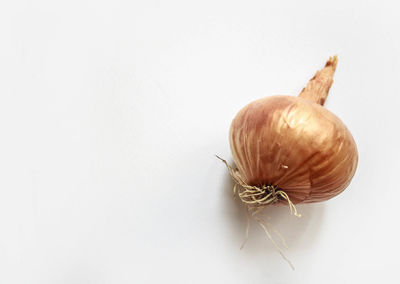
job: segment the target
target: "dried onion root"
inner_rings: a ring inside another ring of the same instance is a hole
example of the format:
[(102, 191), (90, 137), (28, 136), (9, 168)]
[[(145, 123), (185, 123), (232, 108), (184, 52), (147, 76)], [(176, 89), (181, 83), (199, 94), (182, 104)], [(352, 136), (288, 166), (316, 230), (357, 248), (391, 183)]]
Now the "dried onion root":
[(217, 157), (224, 162), (234, 182), (234, 194), (238, 196), (245, 206), (248, 218), (245, 243), (248, 237), (250, 215), (263, 229), (268, 237), (284, 259), (293, 267), (271, 235), (270, 230), (280, 238), (283, 246), (287, 247), (283, 237), (258, 215), (264, 208), (274, 204), (283, 204), (289, 206), (291, 214), (300, 217), (294, 204), (318, 202), (330, 199), (343, 191), (349, 184), (356, 171), (358, 156), (357, 148), (352, 135), (340, 119), (323, 107), (333, 81), (333, 77), (338, 61), (336, 56), (330, 58), (323, 69), (319, 70), (297, 97), (283, 96), (272, 96), (255, 101), (244, 107), (236, 116), (232, 122), (229, 135), (232, 154), (237, 168), (233, 169), (223, 158)]
[(269, 240), (270, 240), (281, 256), (290, 266), (294, 271), (294, 266), (288, 258), (284, 254), (278, 243), (274, 239), (269, 230), (273, 231), (279, 238), (283, 247), (288, 249), (286, 242), (282, 235), (277, 230), (273, 228), (271, 224), (266, 222), (259, 216), (257, 214), (269, 205), (277, 203), (280, 197), (288, 202), (291, 214), (293, 214), (298, 217), (301, 217), (296, 208), (286, 193), (274, 186), (265, 185), (261, 187), (247, 185), (240, 177), (238, 171), (233, 169), (225, 160), (218, 156), (215, 156), (225, 164), (231, 176), (235, 183), (233, 189), (234, 196), (238, 195), (245, 206), (247, 218), (247, 223), (245, 239), (239, 249), (243, 248), (248, 239), (250, 224), (250, 214), (261, 227), (264, 231)]

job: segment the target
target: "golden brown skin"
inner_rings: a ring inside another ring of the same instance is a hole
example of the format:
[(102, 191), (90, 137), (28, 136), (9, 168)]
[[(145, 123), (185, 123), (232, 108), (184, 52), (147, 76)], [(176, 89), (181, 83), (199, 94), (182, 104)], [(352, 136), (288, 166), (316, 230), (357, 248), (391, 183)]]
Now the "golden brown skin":
[(324, 201), (335, 196), (344, 190), (349, 184), (356, 171), (358, 156), (356, 144), (350, 132), (339, 118), (319, 104), (324, 102), (330, 87), (333, 81), (329, 81), (329, 88), (318, 86), (319, 95), (314, 95), (316, 103), (308, 98), (285, 96), (275, 96), (263, 98), (253, 102), (243, 108), (236, 116), (231, 124), (229, 137), (234, 160), (241, 176), (247, 184), (259, 186), (267, 184), (277, 186), (286, 192), (293, 203), (304, 203)]
[(349, 184), (355, 172), (358, 159), (356, 144), (351, 134), (341, 120), (328, 110), (317, 104), (298, 97), (282, 96), (271, 96), (251, 103), (241, 110), (233, 120), (230, 130), (230, 144), (234, 159), (240, 173), (247, 184), (254, 185), (268, 184), (277, 186), (285, 191), (294, 203), (315, 202), (326, 200), (331, 198), (343, 191)]

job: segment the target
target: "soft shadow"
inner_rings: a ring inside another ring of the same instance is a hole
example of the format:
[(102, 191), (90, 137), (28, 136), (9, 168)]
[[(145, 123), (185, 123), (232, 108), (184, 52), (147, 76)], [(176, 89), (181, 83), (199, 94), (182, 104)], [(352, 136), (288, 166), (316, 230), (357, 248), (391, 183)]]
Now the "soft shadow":
[(232, 229), (232, 233), (229, 235), (233, 237), (231, 240), (236, 243), (239, 249), (244, 239), (247, 225), (247, 219), (246, 215), (245, 208), (240, 200), (236, 197), (234, 197), (233, 192), (234, 183), (232, 179), (228, 173), (224, 177), (224, 182), (222, 183), (222, 187), (221, 194), (224, 196), (220, 199), (223, 203), (222, 207), (228, 221), (225, 223)]
[[(265, 220), (269, 217), (268, 221), (284, 238), (289, 248), (289, 251), (298, 250), (312, 247), (319, 233), (324, 213), (324, 203), (318, 203), (314, 204), (296, 205), (298, 211), (302, 216), (299, 218), (290, 214), (289, 207), (285, 206), (273, 206), (266, 208), (261, 215)], [(228, 173), (226, 173), (223, 185), (223, 193), (228, 198), (222, 198), (223, 202), (224, 211), (228, 220), (232, 227), (232, 235), (237, 236), (231, 239), (236, 242), (239, 249), (245, 238), (245, 234), (247, 225), (247, 219), (244, 206), (239, 199), (233, 197), (233, 189), (234, 183)], [(276, 255), (276, 250), (258, 223), (251, 219), (249, 234), (249, 238), (243, 250), (249, 253), (263, 254), (272, 252)], [(279, 237), (274, 235), (275, 240), (279, 243)]]

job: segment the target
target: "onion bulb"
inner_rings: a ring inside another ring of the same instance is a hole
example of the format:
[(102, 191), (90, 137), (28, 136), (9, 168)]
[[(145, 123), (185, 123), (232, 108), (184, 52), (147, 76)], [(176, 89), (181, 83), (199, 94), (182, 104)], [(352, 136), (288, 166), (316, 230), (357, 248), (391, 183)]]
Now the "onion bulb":
[(317, 72), (297, 97), (280, 95), (263, 98), (252, 102), (239, 111), (231, 123), (229, 134), (230, 145), (236, 168), (230, 167), (226, 161), (220, 158), (226, 165), (235, 182), (234, 191), (245, 205), (248, 217), (248, 223), (245, 242), (248, 236), (250, 220), (250, 213), (260, 225), (281, 255), (290, 265), (294, 269), (290, 261), (286, 258), (270, 233), (269, 226), (258, 214), (265, 207), (274, 204), (280, 204), (289, 205), (291, 213), (300, 217), (294, 204), (325, 201), (341, 193), (350, 183), (355, 173), (358, 160), (358, 154), (356, 144), (350, 132), (341, 120), (323, 106), (333, 81), (333, 77), (337, 64), (337, 56), (330, 57), (323, 69)]
[(242, 201), (251, 206), (263, 206), (271, 204), (293, 204), (317, 202), (323, 201), (331, 198), (342, 192), (349, 184), (356, 171), (358, 156), (356, 144), (350, 132), (341, 120), (323, 106), (333, 81), (333, 77), (337, 64), (337, 56), (329, 58), (323, 69), (317, 72), (298, 97), (281, 95), (263, 98), (252, 102), (240, 110), (232, 122), (229, 133), (230, 146), (237, 169), (230, 168), (231, 174), (236, 182), (242, 189), (239, 193)]

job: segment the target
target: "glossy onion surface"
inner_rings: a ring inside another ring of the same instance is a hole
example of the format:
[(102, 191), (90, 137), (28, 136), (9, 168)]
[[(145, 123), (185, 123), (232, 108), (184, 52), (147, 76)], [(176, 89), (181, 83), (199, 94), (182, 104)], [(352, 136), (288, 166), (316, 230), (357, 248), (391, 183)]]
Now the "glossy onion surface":
[(304, 203), (324, 201), (335, 196), (344, 190), (349, 184), (356, 170), (358, 159), (357, 147), (351, 133), (338, 117), (325, 108), (318, 104), (300, 97), (284, 96), (273, 96), (257, 100), (244, 107), (236, 116), (231, 124), (229, 136), (231, 149), (235, 163), (241, 176), (247, 184), (259, 186), (267, 184), (277, 186), (287, 193), (293, 203)]

